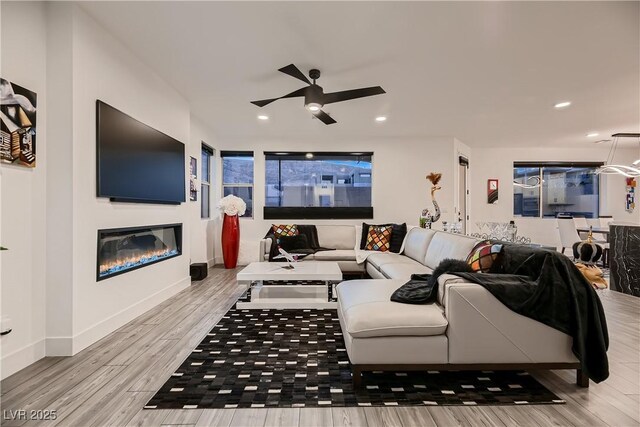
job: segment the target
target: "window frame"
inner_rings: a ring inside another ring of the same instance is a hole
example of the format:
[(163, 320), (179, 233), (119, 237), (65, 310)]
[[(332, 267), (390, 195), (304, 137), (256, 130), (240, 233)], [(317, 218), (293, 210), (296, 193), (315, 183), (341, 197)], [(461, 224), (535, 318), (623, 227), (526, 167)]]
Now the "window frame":
[[(266, 206), (266, 192), (265, 194), (265, 203), (263, 209), (263, 215), (264, 219), (275, 220), (298, 220), (302, 219), (306, 220), (349, 219), (373, 219), (373, 200), (371, 201), (372, 206), (364, 207), (284, 207)], [(370, 157), (372, 166), (374, 152), (264, 152), (265, 160), (265, 186), (267, 185), (266, 180), (266, 162), (270, 160), (284, 160), (286, 159), (307, 160), (308, 153), (314, 156), (308, 161), (318, 160), (317, 157), (344, 156)], [(373, 197), (373, 186), (371, 186), (372, 195)], [(371, 177), (374, 175), (370, 172)]]
[[(544, 168), (562, 167), (569, 168), (573, 167), (580, 168), (597, 168), (603, 166), (604, 162), (578, 161), (514, 161), (511, 175), (512, 191), (512, 195), (514, 195), (513, 171), (517, 168), (538, 168), (538, 175), (541, 184), (538, 188), (538, 216), (517, 216), (517, 218), (555, 219), (556, 217), (544, 216), (544, 200), (545, 192), (543, 184)], [(600, 204), (601, 202), (602, 179), (598, 178), (597, 209), (597, 215), (599, 216), (601, 208)], [(512, 201), (512, 216), (516, 219), (515, 210), (515, 205)]]
[[(239, 218), (253, 219), (255, 215), (255, 159), (253, 151), (233, 151), (225, 150), (220, 152), (221, 166), (221, 196), (224, 197), (226, 188), (251, 188), (252, 200), (251, 198), (252, 204), (251, 215), (247, 215), (247, 213)], [(224, 183), (224, 157), (242, 157), (251, 158), (252, 162), (252, 183)]]
[[(206, 220), (211, 220), (211, 190), (212, 172), (213, 170), (212, 165), (215, 153), (214, 149), (203, 142), (201, 142), (201, 154), (200, 158), (202, 163), (203, 154), (207, 153), (207, 174), (208, 180), (205, 180), (205, 175), (202, 168), (201, 171), (201, 198), (200, 196), (201, 204), (201, 219)], [(206, 216), (203, 215), (205, 199), (204, 195), (206, 190), (208, 195), (207, 200), (207, 212)], [(204, 163), (203, 161), (202, 167), (204, 167)]]

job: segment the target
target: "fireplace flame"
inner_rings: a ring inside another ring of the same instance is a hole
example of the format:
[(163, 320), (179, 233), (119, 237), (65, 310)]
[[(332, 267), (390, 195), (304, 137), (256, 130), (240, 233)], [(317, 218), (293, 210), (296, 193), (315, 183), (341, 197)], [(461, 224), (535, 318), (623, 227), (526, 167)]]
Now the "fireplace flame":
[(162, 249), (160, 250), (151, 250), (135, 256), (121, 257), (104, 263), (99, 266), (99, 272), (100, 276), (107, 276), (120, 271), (126, 270), (178, 254), (177, 249)]

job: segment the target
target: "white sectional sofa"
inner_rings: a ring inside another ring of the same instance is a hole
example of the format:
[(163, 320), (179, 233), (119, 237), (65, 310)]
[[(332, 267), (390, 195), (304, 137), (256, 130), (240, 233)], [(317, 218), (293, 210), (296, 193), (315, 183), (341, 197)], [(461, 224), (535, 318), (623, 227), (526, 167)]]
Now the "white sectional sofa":
[[(356, 273), (366, 271), (372, 279), (350, 280), (337, 285), (338, 313), (348, 354), (352, 364), (354, 383), (360, 385), (362, 372), (377, 370), (436, 370), (563, 369), (577, 369), (577, 383), (585, 388), (589, 383), (572, 351), (572, 338), (562, 332), (510, 310), (483, 287), (446, 273), (439, 278), (437, 303), (424, 305), (403, 304), (390, 301), (391, 294), (408, 280), (413, 273), (430, 273), (446, 258), (465, 259), (478, 241), (465, 236), (414, 227), (408, 231), (400, 254), (386, 252), (369, 254), (365, 263), (356, 263), (356, 241), (360, 236), (357, 226), (317, 226), (320, 244), (338, 250), (317, 253), (305, 259), (338, 261), (343, 272)], [(271, 240), (267, 239), (261, 242), (261, 258), (267, 261)]]
[[(356, 234), (358, 227), (351, 225), (317, 225), (318, 238), (320, 246), (335, 249), (331, 251), (321, 251), (305, 257), (302, 261), (307, 261), (311, 260), (318, 261), (337, 261), (343, 273), (360, 274), (364, 273), (365, 269), (365, 264), (358, 264), (356, 261), (356, 242), (359, 242), (360, 236)], [(260, 259), (264, 261), (268, 261), (272, 240), (268, 238), (260, 240)]]
[(572, 352), (572, 338), (562, 332), (510, 310), (483, 287), (446, 273), (439, 278), (437, 303), (424, 305), (403, 304), (390, 301), (391, 294), (408, 280), (413, 273), (430, 273), (445, 258), (465, 259), (477, 241), (465, 236), (415, 228), (410, 230), (405, 241), (403, 254), (375, 254), (368, 257), (366, 267), (368, 274), (375, 279), (345, 281), (337, 286), (338, 312), (348, 354), (352, 365), (355, 385), (359, 385), (362, 372), (377, 370), (439, 370), (562, 369), (578, 369), (578, 385), (588, 386), (588, 380), (581, 371), (579, 362)]

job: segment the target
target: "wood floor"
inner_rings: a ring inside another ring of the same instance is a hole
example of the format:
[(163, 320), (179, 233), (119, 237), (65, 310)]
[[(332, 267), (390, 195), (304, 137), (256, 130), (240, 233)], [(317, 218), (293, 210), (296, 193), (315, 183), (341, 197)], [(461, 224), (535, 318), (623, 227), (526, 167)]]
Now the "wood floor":
[(566, 401), (566, 405), (467, 407), (334, 408), (272, 409), (150, 410), (141, 411), (142, 407), (197, 345), (243, 291), (235, 282), (235, 270), (210, 269), (208, 280), (196, 284), (136, 319), (75, 356), (66, 358), (45, 358), (1, 382), (1, 408), (5, 419), (9, 410), (57, 410), (57, 420), (48, 422), (38, 421), (2, 420), (2, 425), (119, 426), (158, 426), (163, 425), (208, 426), (476, 426), (534, 425), (539, 426), (640, 426), (640, 299), (609, 291), (600, 292), (608, 320), (611, 342), (609, 353), (611, 376), (606, 382), (584, 389), (576, 387), (574, 371), (533, 372), (536, 378)]

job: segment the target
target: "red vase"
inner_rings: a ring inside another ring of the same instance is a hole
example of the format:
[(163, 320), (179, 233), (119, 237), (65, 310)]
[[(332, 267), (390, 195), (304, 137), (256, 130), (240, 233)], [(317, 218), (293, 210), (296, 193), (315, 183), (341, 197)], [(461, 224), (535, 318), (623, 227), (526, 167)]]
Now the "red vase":
[(238, 258), (240, 241), (240, 237), (239, 220), (238, 215), (230, 216), (224, 213), (221, 238), (224, 263), (225, 268), (231, 269), (236, 267)]

